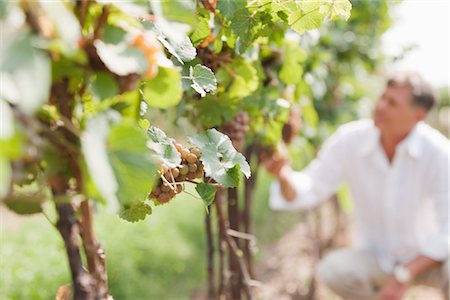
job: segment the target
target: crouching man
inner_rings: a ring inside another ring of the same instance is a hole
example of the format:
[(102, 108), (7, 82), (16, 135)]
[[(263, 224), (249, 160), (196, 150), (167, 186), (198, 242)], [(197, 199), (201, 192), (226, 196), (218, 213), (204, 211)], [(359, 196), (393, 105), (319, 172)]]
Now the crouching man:
[(386, 86), (376, 105), (373, 120), (360, 120), (343, 125), (324, 144), (317, 157), (300, 173), (290, 169), (287, 158), (279, 154), (263, 159), (263, 166), (278, 180), (271, 185), (270, 206), (277, 210), (291, 210), (312, 208), (335, 193), (339, 184), (345, 181), (349, 186), (354, 204), (354, 213), (357, 236), (355, 245), (332, 252), (319, 263), (317, 273), (320, 280), (345, 300), (364, 300), (369, 299), (400, 300), (411, 285), (420, 284), (432, 286), (441, 290), (445, 298), (449, 299), (449, 177), (450, 143), (448, 139), (422, 121), (433, 106), (435, 101), (432, 89), (417, 73), (398, 73), (387, 80)]

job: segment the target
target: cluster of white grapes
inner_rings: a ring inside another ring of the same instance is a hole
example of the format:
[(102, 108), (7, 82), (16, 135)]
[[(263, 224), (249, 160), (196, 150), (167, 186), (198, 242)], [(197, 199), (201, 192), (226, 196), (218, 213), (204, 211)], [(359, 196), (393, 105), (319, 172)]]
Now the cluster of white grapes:
[(182, 159), (181, 164), (173, 168), (171, 168), (164, 164), (161, 166), (160, 173), (160, 177), (157, 184), (150, 193), (150, 197), (161, 203), (167, 203), (177, 194), (181, 193), (183, 190), (183, 185), (185, 181), (193, 180), (197, 178), (204, 178), (204, 167), (200, 160), (201, 154), (200, 150), (194, 147), (187, 149), (178, 143), (174, 143), (175, 147), (180, 154)]

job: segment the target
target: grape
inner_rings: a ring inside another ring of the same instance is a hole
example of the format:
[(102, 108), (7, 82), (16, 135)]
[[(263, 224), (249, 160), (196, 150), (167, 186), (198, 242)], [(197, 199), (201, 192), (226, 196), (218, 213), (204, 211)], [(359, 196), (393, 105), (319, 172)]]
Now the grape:
[(162, 165), (161, 168), (161, 174), (165, 174), (169, 169), (169, 167), (165, 165)]
[(242, 123), (244, 124), (248, 124), (249, 120), (249, 117), (247, 113), (243, 113), (242, 116)]
[(158, 196), (157, 201), (161, 203), (167, 203), (172, 197), (173, 196), (169, 193), (163, 193)]
[(247, 133), (250, 129), (248, 125), (249, 117), (246, 112), (241, 111), (236, 114), (234, 118), (226, 122), (222, 125), (221, 129), (224, 133), (228, 135), (232, 142), (234, 147), (238, 149), (244, 145), (246, 132)]
[(170, 192), (171, 190), (171, 189), (168, 185), (164, 184), (161, 186), (161, 191), (165, 193)]
[(197, 156), (195, 154), (189, 153), (189, 154), (186, 158), (187, 162), (191, 163), (195, 163), (197, 160)]
[(180, 172), (178, 168), (172, 168), (171, 171), (174, 178), (177, 178), (179, 176)]
[(169, 181), (173, 180), (172, 179), (172, 176), (170, 172), (171, 171), (166, 171), (168, 172), (164, 173), (164, 177)]
[(189, 164), (188, 166), (189, 170), (189, 172), (196, 172), (198, 168), (197, 164), (191, 163), (193, 164)]
[(161, 190), (159, 186), (158, 186), (154, 188), (152, 192), (155, 196), (157, 196), (161, 194)]
[(198, 158), (202, 157), (201, 156), (201, 151), (197, 148), (190, 148), (190, 152), (196, 156)]
[(198, 178), (203, 178), (204, 174), (204, 171), (201, 169), (197, 170), (195, 173), (195, 177)]
[[(203, 178), (204, 174), (204, 167), (202, 163), (199, 159), (201, 156), (201, 151), (197, 147), (185, 148), (179, 143), (172, 139), (172, 143), (181, 156), (181, 163), (178, 167), (171, 168), (165, 164), (161, 164), (160, 171), (161, 176), (158, 181), (156, 187), (151, 191), (150, 196), (160, 203), (167, 203), (177, 194), (181, 193), (183, 190), (185, 180), (193, 180), (197, 178)], [(234, 126), (229, 128), (235, 130)], [(174, 187), (170, 187), (172, 183)], [(166, 182), (170, 182), (170, 184)]]
[(188, 149), (184, 148), (180, 151), (181, 156), (183, 159), (187, 159), (187, 156), (191, 154), (190, 153)]
[(183, 165), (182, 166), (179, 170), (181, 171), (179, 171), (181, 175), (185, 175), (189, 172), (189, 168), (188, 165), (185, 164)]
[(177, 143), (175, 143), (175, 148), (176, 148), (178, 152), (182, 152), (180, 151), (184, 148), (183, 147), (181, 144)]

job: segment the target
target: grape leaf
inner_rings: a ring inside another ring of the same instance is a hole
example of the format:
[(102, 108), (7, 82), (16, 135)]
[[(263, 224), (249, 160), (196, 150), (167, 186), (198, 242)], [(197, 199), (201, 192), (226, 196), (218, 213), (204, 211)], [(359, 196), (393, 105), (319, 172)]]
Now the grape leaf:
[(108, 141), (109, 159), (118, 183), (118, 189), (117, 193), (120, 203), (128, 205), (144, 201), (151, 189), (156, 178), (157, 172), (156, 164), (153, 160), (146, 145), (147, 138), (144, 132), (131, 124), (118, 124), (111, 127)]
[(123, 219), (130, 222), (137, 222), (145, 219), (147, 215), (151, 215), (152, 214), (152, 210), (151, 206), (143, 202), (139, 202), (132, 205), (128, 208), (125, 209), (120, 212), (119, 216)]
[(128, 205), (145, 200), (153, 184), (157, 173), (156, 164), (151, 157), (146, 146), (147, 138), (144, 132), (139, 128), (127, 123), (120, 123), (110, 126), (110, 122), (111, 116), (104, 114), (100, 114), (88, 120), (86, 128), (82, 136), (82, 151), (91, 177), (96, 187), (103, 198), (114, 208), (120, 203)]
[(226, 187), (234, 187), (238, 185), (239, 181), (239, 170), (237, 173), (235, 169), (239, 167), (242, 172), (248, 178), (251, 174), (249, 166), (245, 159), (245, 157), (234, 148), (229, 137), (214, 129), (210, 129), (205, 133), (196, 135), (188, 138), (189, 142), (199, 148), (202, 153), (200, 160), (202, 161), (205, 167), (205, 172), (207, 176), (211, 177), (219, 183)]
[(81, 137), (82, 152), (91, 178), (98, 191), (105, 200), (114, 208), (118, 206), (118, 200), (116, 195), (118, 188), (118, 184), (113, 170), (109, 161), (106, 145), (109, 131), (109, 125), (107, 116), (105, 114), (101, 114), (87, 120), (86, 124), (86, 128)]
[(148, 68), (148, 64), (146, 58), (142, 52), (138, 49), (130, 46), (124, 42), (117, 44), (107, 44), (100, 40), (95, 40), (94, 45), (100, 58), (110, 71), (118, 75), (123, 76), (134, 73), (143, 74)]
[[(48, 100), (50, 90), (51, 78), (51, 63), (49, 58), (44, 52), (33, 47), (33, 43), (35, 43), (36, 38), (29, 34), (24, 34), (13, 37), (4, 36), (0, 50), (0, 69), (3, 79), (7, 74), (10, 80), (3, 83), (10, 86), (3, 86), (2, 89), (13, 91), (14, 99), (4, 99), (9, 101), (15, 100), (21, 110), (29, 114), (34, 113), (36, 109)], [(4, 91), (1, 92), (3, 96)]]
[(303, 118), (305, 121), (305, 123), (314, 128), (317, 128), (318, 126), (319, 121), (319, 117), (316, 110), (315, 109), (313, 103), (310, 101), (309, 101), (301, 105), (302, 109), (302, 112)]
[(173, 69), (160, 67), (158, 71), (158, 75), (152, 79), (144, 81), (143, 95), (144, 99), (150, 106), (160, 108), (166, 108), (171, 107), (177, 105), (180, 101), (183, 93), (181, 83), (181, 76), (179, 72)]
[(95, 77), (93, 81), (91, 82), (90, 89), (95, 97), (96, 97), (100, 100), (113, 97), (114, 96), (119, 92), (119, 88), (116, 81), (108, 74), (104, 72), (97, 72)]
[(305, 30), (309, 30), (319, 28), (323, 22), (324, 16), (320, 11), (321, 3), (318, 1), (305, 1), (299, 3), (296, 10), (289, 14), (288, 21), (292, 29), (299, 33), (303, 33)]
[(191, 35), (190, 37), (194, 46), (198, 46), (202, 41), (210, 35), (211, 31), (209, 27), (209, 20), (205, 17), (200, 17), (194, 31)]
[(287, 84), (296, 84), (300, 82), (302, 78), (303, 72), (303, 68), (301, 64), (305, 61), (306, 55), (304, 50), (299, 47), (299, 44), (291, 41), (285, 41), (283, 49), (284, 55), (283, 64), (279, 74), (281, 79)]
[(150, 138), (150, 139), (147, 143), (147, 147), (156, 153), (158, 157), (163, 163), (172, 168), (175, 167), (181, 163), (181, 158), (180, 154), (176, 149), (171, 140), (166, 135), (163, 131), (158, 128), (154, 127), (150, 127), (147, 132)]
[(178, 0), (164, 1), (160, 1), (162, 8), (162, 12), (165, 19), (176, 22), (183, 23), (187, 24), (194, 28), (197, 20), (196, 15), (196, 6), (195, 1)]
[(48, 198), (48, 191), (44, 188), (40, 187), (35, 181), (33, 184), (21, 186), (14, 186), (13, 193), (7, 197), (4, 201), (5, 205), (11, 210), (19, 214), (25, 214), (25, 215), (38, 213), (42, 212), (42, 205)]
[(103, 30), (103, 40), (105, 43), (112, 44), (118, 44), (123, 41), (126, 37), (126, 33), (127, 34), (125, 30), (121, 28), (107, 24), (106, 24)]
[(216, 8), (220, 11), (221, 15), (229, 20), (232, 20), (236, 12), (240, 9), (245, 8), (247, 4), (245, 0), (220, 0), (222, 1), (217, 1), (217, 5)]
[(234, 80), (229, 89), (229, 94), (231, 98), (243, 98), (249, 95), (253, 92), (258, 88), (259, 81), (257, 71), (251, 63), (241, 58), (239, 58), (234, 60), (230, 67), (233, 72), (234, 72), (235, 76)]
[(240, 54), (244, 53), (252, 41), (252, 28), (256, 25), (253, 18), (250, 15), (247, 8), (242, 8), (237, 11), (234, 15), (231, 24), (231, 28), (238, 38), (236, 42), (238, 51)]
[(351, 13), (352, 5), (349, 0), (324, 0), (323, 2), (322, 0), (322, 5), (319, 10), (319, 12), (327, 16), (330, 20), (334, 20), (340, 17), (341, 18), (345, 20), (349, 18)]
[(167, 22), (163, 19), (157, 22), (154, 28), (158, 36), (158, 40), (162, 43), (171, 54), (175, 56), (180, 63), (188, 62), (192, 60), (196, 57), (197, 52), (191, 41), (187, 35), (179, 29), (177, 28), (175, 24)]
[(197, 192), (204, 202), (205, 206), (207, 207), (211, 205), (214, 200), (216, 192), (216, 188), (215, 186), (202, 183), (198, 183), (195, 188)]
[(217, 88), (217, 81), (215, 77), (213, 72), (208, 67), (198, 64), (193, 67), (190, 67), (190, 75), (192, 82), (191, 88), (194, 88), (203, 98), (207, 92), (215, 92)]

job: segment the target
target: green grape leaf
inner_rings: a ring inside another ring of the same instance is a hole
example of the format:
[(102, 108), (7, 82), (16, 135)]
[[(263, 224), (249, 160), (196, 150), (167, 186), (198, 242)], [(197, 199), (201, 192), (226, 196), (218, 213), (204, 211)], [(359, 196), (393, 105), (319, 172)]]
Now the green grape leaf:
[(154, 78), (144, 81), (143, 94), (143, 98), (150, 106), (165, 109), (177, 105), (180, 101), (183, 93), (181, 83), (181, 76), (179, 72), (174, 69), (160, 67), (158, 71), (158, 75)]
[(194, 46), (198, 46), (201, 42), (209, 36), (211, 32), (211, 30), (209, 27), (209, 20), (205, 17), (200, 17), (194, 31), (191, 35), (190, 37), (192, 42)]
[(95, 97), (101, 100), (114, 97), (119, 91), (119, 88), (116, 81), (108, 74), (104, 72), (97, 72), (92, 82), (91, 81), (90, 89)]
[(180, 154), (176, 149), (173, 143), (170, 138), (168, 138), (164, 132), (158, 128), (154, 127), (150, 127), (147, 132), (150, 138), (150, 139), (147, 143), (147, 147), (154, 151), (160, 160), (169, 167), (173, 168), (181, 163), (181, 158)]
[(297, 9), (297, 4), (295, 1), (289, 0), (272, 0), (271, 3), (271, 10), (276, 13), (280, 12), (280, 11), (288, 15)]
[(229, 137), (214, 129), (210, 129), (205, 133), (196, 135), (188, 138), (189, 142), (199, 148), (202, 153), (200, 160), (202, 161), (205, 167), (205, 172), (207, 176), (211, 177), (219, 183), (226, 187), (234, 187), (238, 185), (239, 181), (239, 173), (234, 168), (238, 167), (247, 178), (251, 175), (250, 168), (243, 155), (234, 148)]
[(249, 95), (257, 89), (259, 84), (259, 79), (257, 73), (257, 71), (251, 63), (241, 58), (239, 58), (234, 60), (229, 69), (235, 74), (234, 80), (231, 85), (229, 90), (229, 94), (230, 98), (243, 98)]
[(45, 188), (40, 187), (36, 182), (32, 183), (33, 184), (22, 186), (14, 186), (12, 194), (8, 196), (4, 200), (4, 204), (11, 210), (19, 214), (23, 214), (25, 215), (38, 213), (42, 212), (42, 204), (49, 199), (48, 192)]
[(243, 0), (220, 0), (222, 1), (217, 1), (217, 5), (216, 8), (220, 11), (221, 15), (231, 21), (237, 11), (246, 7), (247, 1)]
[(118, 44), (122, 42), (126, 37), (126, 31), (121, 28), (107, 24), (106, 24), (103, 30), (103, 41), (108, 44)]
[(309, 30), (319, 28), (323, 22), (324, 16), (320, 11), (321, 3), (318, 1), (307, 1), (298, 3), (297, 9), (290, 14), (289, 13), (288, 22), (292, 29), (299, 33), (303, 33), (305, 30)]
[(352, 5), (349, 0), (324, 0), (319, 10), (319, 12), (327, 16), (330, 20), (334, 20), (340, 18), (347, 20), (349, 19), (351, 13)]
[(114, 73), (118, 75), (123, 76), (128, 75), (134, 73), (143, 74), (147, 70), (148, 66), (147, 60), (145, 56), (139, 49), (130, 46), (124, 42), (117, 44), (108, 44), (100, 40), (95, 40), (94, 45), (100, 58), (109, 70)]
[(302, 105), (302, 113), (305, 123), (314, 128), (317, 128), (318, 126), (319, 121), (319, 117), (316, 110), (315, 110), (314, 106), (310, 100), (309, 102)]
[(117, 193), (119, 202), (125, 205), (130, 205), (135, 203), (144, 201), (153, 186), (157, 173), (157, 168), (155, 163), (150, 154), (146, 145), (147, 138), (144, 132), (131, 124), (119, 124), (111, 127), (107, 146), (109, 151), (108, 156), (117, 181), (118, 187)]
[(208, 67), (198, 64), (193, 67), (190, 67), (189, 72), (190, 72), (190, 76), (192, 83), (191, 87), (199, 93), (203, 98), (207, 92), (215, 92), (217, 88), (217, 81), (215, 77), (213, 72)]
[[(20, 132), (15, 132), (10, 138), (6, 139), (1, 139), (0, 137), (0, 157), (12, 159), (19, 159), (23, 153), (25, 146), (24, 148), (24, 143), (25, 139)], [(3, 122), (0, 122), (1, 126)]]
[(123, 219), (130, 222), (137, 222), (145, 219), (147, 215), (151, 215), (152, 214), (152, 210), (151, 206), (143, 202), (139, 202), (132, 205), (128, 208), (125, 209), (120, 212), (119, 216)]
[[(152, 158), (146, 145), (147, 138), (143, 130), (131, 124), (125, 123), (118, 123), (114, 119), (110, 121), (114, 115), (101, 114), (87, 120), (86, 128), (82, 135), (82, 152), (88, 168), (89, 173), (100, 195), (113, 207), (117, 207), (119, 202), (125, 205), (130, 205), (137, 202), (145, 200), (154, 182), (157, 172), (156, 164)], [(110, 123), (117, 124), (111, 126)]]
[(205, 206), (208, 207), (211, 205), (215, 198), (216, 191), (216, 187), (212, 185), (202, 183), (198, 183), (195, 188), (197, 192), (204, 202)]
[(83, 157), (86, 163), (89, 174), (96, 188), (102, 197), (108, 202), (111, 207), (118, 207), (118, 201), (117, 196), (118, 184), (115, 175), (108, 157), (107, 142), (109, 131), (109, 122), (106, 114), (100, 114), (86, 120), (86, 127), (81, 137), (81, 142)]
[(305, 51), (301, 48), (300, 48), (299, 44), (291, 41), (285, 41), (283, 49), (284, 56), (283, 59), (283, 64), (279, 74), (281, 80), (282, 80), (287, 84), (296, 84), (300, 82), (302, 78), (303, 72), (303, 68), (301, 64), (305, 61), (306, 57)]
[(164, 1), (156, 0), (161, 3), (162, 8), (162, 12), (165, 19), (176, 22), (181, 23), (187, 24), (194, 28), (197, 23), (196, 12), (196, 8), (195, 1), (178, 0)]
[(236, 42), (238, 51), (240, 54), (244, 53), (252, 41), (252, 28), (256, 25), (253, 18), (250, 15), (247, 8), (243, 8), (236, 11), (231, 22), (231, 27), (233, 31), (236, 35), (238, 37)]
[(2, 79), (2, 88), (0, 94), (5, 100), (16, 103), (22, 111), (29, 114), (33, 113), (44, 103), (48, 100), (51, 82), (51, 63), (49, 57), (44, 52), (33, 47), (36, 42), (37, 38), (29, 34), (24, 34), (17, 36), (4, 36), (0, 50), (0, 67)]

